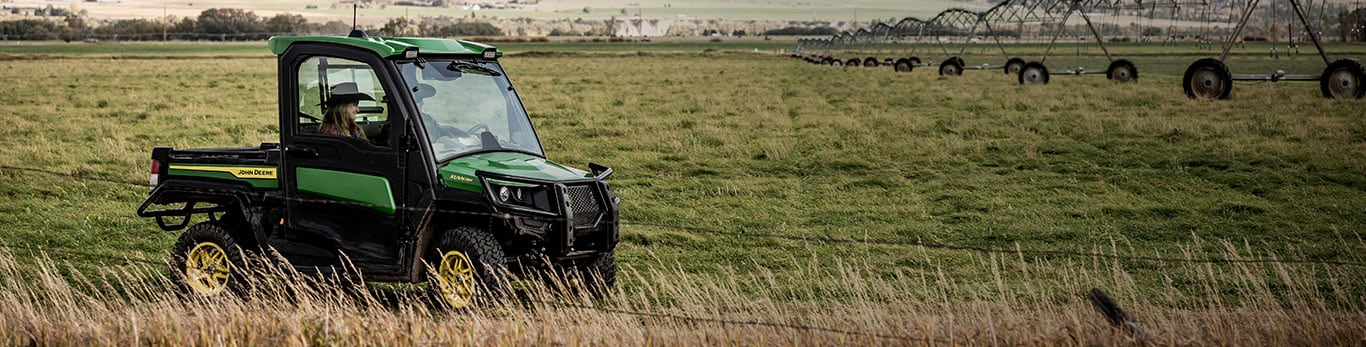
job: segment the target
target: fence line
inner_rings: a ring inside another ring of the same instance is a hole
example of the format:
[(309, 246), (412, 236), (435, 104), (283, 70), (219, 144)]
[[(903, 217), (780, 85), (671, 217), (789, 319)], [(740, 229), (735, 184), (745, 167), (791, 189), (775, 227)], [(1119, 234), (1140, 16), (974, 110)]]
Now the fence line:
[[(1186, 258), (1151, 256), (1142, 256), (1060, 250), (1007, 249), (977, 246), (951, 244), (934, 241), (916, 240), (863, 240), (822, 236), (808, 236), (788, 235), (765, 232), (735, 232), (692, 226), (623, 220), (619, 224), (671, 229), (742, 238), (784, 239), (792, 241), (893, 246), (909, 246), (950, 251), (976, 252), (990, 254), (1023, 254), (1037, 256), (1050, 256), (1080, 258), (1102, 258), (1119, 260), (1182, 263), (1251, 263), (1300, 264), (1366, 267), (1366, 262), (1356, 261), (1261, 258)], [(0, 165), (0, 169), (8, 169), (47, 174), (77, 180), (90, 180), (149, 188), (148, 184), (109, 178), (89, 177), (41, 169)], [(436, 209), (430, 209), (434, 212), (495, 217), (506, 217), (504, 213), (497, 213)], [(356, 203), (328, 200), (293, 198), (281, 198), (289, 201), (360, 206), (367, 205)], [(399, 206), (400, 210), (426, 213), (428, 209)], [(537, 218), (544, 220), (559, 220), (554, 218)]]

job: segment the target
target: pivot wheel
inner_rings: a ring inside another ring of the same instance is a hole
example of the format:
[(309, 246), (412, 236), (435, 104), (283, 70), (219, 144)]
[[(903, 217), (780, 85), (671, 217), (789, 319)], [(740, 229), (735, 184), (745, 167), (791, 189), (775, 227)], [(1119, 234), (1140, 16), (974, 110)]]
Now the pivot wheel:
[(1188, 67), (1183, 77), (1183, 90), (1189, 98), (1200, 100), (1218, 100), (1227, 99), (1232, 89), (1232, 78), (1227, 68), (1221, 61), (1211, 58), (1206, 58), (1197, 61)]
[(962, 65), (961, 60), (955, 57), (946, 60), (940, 64), (939, 69), (939, 74), (942, 76), (957, 76), (962, 74)]
[(504, 253), (493, 235), (480, 229), (471, 227), (459, 227), (447, 231), (442, 237), (433, 253), (436, 263), (430, 274), (430, 287), (436, 301), (452, 308), (467, 308), (483, 295), (491, 297), (500, 287), (506, 274), (503, 257)]
[(216, 296), (226, 291), (239, 291), (245, 287), (245, 278), (244, 255), (232, 236), (226, 223), (218, 222), (204, 222), (191, 227), (179, 238), (174, 246), (170, 271), (172, 280), (182, 292), (204, 297)]
[(837, 59), (833, 59), (830, 63), (829, 65), (831, 66), (838, 67), (843, 66), (843, 62)]
[(1009, 75), (1018, 75), (1020, 71), (1023, 67), (1025, 65), (1025, 61), (1019, 58), (1010, 58), (1004, 66), (1004, 72)]
[(861, 61), (857, 58), (852, 58), (847, 61), (846, 62), (846, 66), (855, 67), (861, 66)]
[(913, 67), (909, 59), (902, 58), (896, 61), (894, 65), (895, 71), (900, 72), (912, 72)]
[(1326, 68), (1321, 76), (1321, 91), (1324, 97), (1329, 98), (1362, 98), (1366, 91), (1362, 84), (1366, 77), (1363, 73), (1363, 68), (1360, 63), (1352, 60), (1342, 59), (1333, 62)]
[(1017, 77), (1019, 84), (1047, 84), (1050, 79), (1050, 75), (1045, 65), (1039, 62), (1030, 62), (1023, 65)]
[(877, 67), (879, 64), (875, 57), (868, 57), (863, 60), (863, 66), (866, 67)]
[(920, 66), (922, 62), (921, 61), (918, 57), (914, 56), (913, 56), (908, 59), (912, 67), (919, 66)]
[(1111, 63), (1106, 72), (1107, 79), (1119, 82), (1125, 82), (1136, 81), (1138, 78), (1138, 72), (1135, 65), (1128, 60), (1120, 59)]

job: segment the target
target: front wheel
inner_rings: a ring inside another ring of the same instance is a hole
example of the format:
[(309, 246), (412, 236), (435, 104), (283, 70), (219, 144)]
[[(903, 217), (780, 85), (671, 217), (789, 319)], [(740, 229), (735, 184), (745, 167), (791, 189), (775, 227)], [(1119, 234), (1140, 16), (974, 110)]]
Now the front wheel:
[(578, 264), (577, 269), (584, 280), (587, 289), (595, 298), (603, 298), (610, 294), (615, 284), (617, 268), (614, 251), (610, 251), (593, 257)]
[(248, 287), (246, 279), (247, 269), (244, 265), (246, 257), (238, 242), (233, 238), (228, 225), (222, 222), (212, 221), (195, 225), (182, 234), (173, 247), (170, 272), (172, 280), (183, 293), (206, 297), (212, 297), (228, 292), (240, 293), (243, 289)]
[(500, 290), (507, 272), (504, 260), (504, 252), (492, 234), (474, 227), (459, 227), (449, 230), (444, 234), (431, 255), (435, 262), (435, 268), (430, 271), (430, 286), (437, 301), (452, 308), (467, 308), (479, 297), (491, 297)]

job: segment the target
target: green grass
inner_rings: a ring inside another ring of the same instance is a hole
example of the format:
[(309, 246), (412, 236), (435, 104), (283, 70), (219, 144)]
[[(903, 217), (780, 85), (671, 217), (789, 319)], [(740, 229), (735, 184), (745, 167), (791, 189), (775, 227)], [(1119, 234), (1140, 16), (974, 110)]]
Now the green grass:
[[(1002, 73), (971, 72), (956, 78), (939, 77), (930, 69), (895, 75), (888, 69), (845, 69), (812, 65), (782, 56), (728, 53), (686, 54), (583, 54), (510, 56), (503, 61), (526, 104), (551, 160), (583, 168), (590, 160), (615, 167), (613, 186), (621, 197), (624, 221), (705, 228), (731, 234), (769, 233), (801, 237), (882, 240), (925, 240), (981, 247), (1098, 252), (1145, 256), (1223, 258), (1233, 251), (1242, 256), (1361, 262), (1366, 245), (1360, 235), (1366, 220), (1366, 134), (1362, 100), (1320, 99), (1317, 83), (1237, 83), (1231, 100), (1210, 103), (1189, 100), (1181, 93), (1179, 73), (1192, 57), (1169, 58), (1171, 68), (1146, 70), (1137, 84), (1112, 84), (1100, 76), (1056, 77), (1051, 85), (1021, 86)], [(264, 57), (228, 59), (0, 61), (0, 83), (16, 87), (0, 95), (0, 165), (29, 167), (138, 182), (145, 181), (150, 148), (168, 145), (183, 148), (248, 145), (276, 140), (274, 60)], [(619, 259), (628, 272), (670, 267), (707, 275), (772, 271), (783, 287), (802, 292), (823, 282), (799, 278), (801, 259), (843, 259), (875, 273), (942, 274), (959, 282), (993, 277), (981, 254), (877, 245), (837, 244), (715, 234), (629, 224), (624, 227)], [(5, 170), (0, 175), (0, 242), (160, 259), (177, 237), (132, 214), (146, 189)], [(1136, 294), (1159, 304), (1191, 308), (1210, 300), (1236, 301), (1246, 291), (1233, 280), (1210, 284), (1198, 265), (1119, 261), (1115, 266), (1136, 283)], [(1050, 269), (1003, 275), (1002, 286), (1071, 296), (1064, 271), (1073, 260), (1049, 258)], [(1313, 280), (1331, 305), (1353, 307), (1366, 292), (1360, 267), (1346, 267), (1340, 277)], [(651, 286), (626, 275), (627, 292), (647, 292)], [(972, 299), (980, 288), (966, 287), (944, 296)]]

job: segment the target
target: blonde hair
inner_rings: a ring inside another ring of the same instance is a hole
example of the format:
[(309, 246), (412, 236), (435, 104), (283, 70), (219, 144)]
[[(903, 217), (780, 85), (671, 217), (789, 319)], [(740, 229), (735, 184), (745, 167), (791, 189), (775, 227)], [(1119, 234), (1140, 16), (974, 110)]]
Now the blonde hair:
[(359, 138), (368, 140), (364, 131), (355, 122), (345, 118), (342, 111), (346, 105), (353, 104), (358, 104), (358, 102), (353, 101), (334, 104), (327, 107), (319, 131), (324, 134), (347, 136), (351, 136), (352, 133), (358, 134)]

